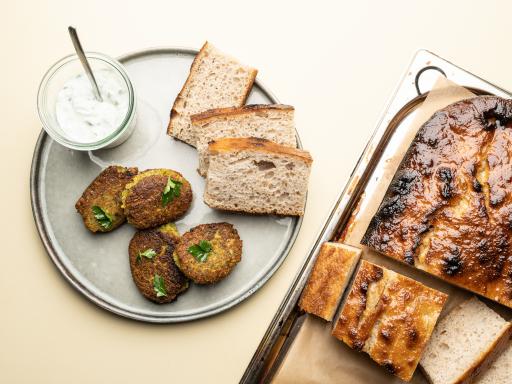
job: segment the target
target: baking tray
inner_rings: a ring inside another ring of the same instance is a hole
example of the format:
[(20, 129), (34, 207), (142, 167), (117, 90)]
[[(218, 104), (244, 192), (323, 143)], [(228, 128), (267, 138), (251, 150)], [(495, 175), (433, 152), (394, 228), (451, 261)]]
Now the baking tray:
[[(227, 213), (209, 209), (202, 200), (205, 180), (196, 173), (197, 153), (195, 149), (166, 135), (166, 128), (172, 103), (187, 78), (191, 64), (198, 51), (194, 49), (169, 47), (145, 49), (119, 57), (135, 86), (138, 101), (137, 126), (131, 137), (119, 147), (91, 152), (72, 151), (56, 143), (42, 130), (34, 150), (30, 179), (32, 209), (36, 226), (47, 253), (65, 279), (83, 295), (97, 305), (111, 312), (136, 320), (158, 323), (182, 322), (207, 317), (224, 311), (246, 299), (256, 291), (271, 277), (287, 256), (298, 234), (302, 221), (302, 217), (257, 216)], [(136, 230), (127, 224), (108, 234), (93, 234), (86, 230), (74, 207), (75, 202), (92, 179), (109, 164), (136, 166), (141, 170), (152, 168), (169, 168), (179, 170), (190, 182), (195, 195), (189, 212), (176, 223), (181, 233), (198, 224), (226, 221), (232, 223), (237, 229), (244, 243), (242, 260), (228, 277), (215, 285), (203, 286), (193, 285), (174, 302), (161, 305), (155, 304), (143, 298), (132, 281), (128, 260), (128, 243)], [(278, 103), (277, 99), (257, 78), (248, 99), (248, 103)], [(300, 148), (300, 138), (296, 137)]]
[(393, 153), (397, 148), (399, 140), (393, 140), (405, 131), (413, 119), (417, 108), (423, 103), (428, 93), (435, 81), (440, 74), (478, 95), (492, 94), (508, 98), (512, 95), (507, 91), (459, 67), (427, 50), (419, 50), (414, 56), (385, 110), (357, 163), (345, 187), (337, 199), (316, 239), (284, 298), (241, 379), (240, 383), (265, 383), (270, 382), (302, 324), (305, 318), (298, 307), (298, 301), (308, 278), (321, 244), (326, 241), (339, 240), (343, 233), (350, 225), (350, 219), (357, 208), (358, 203), (363, 195), (371, 196), (377, 185), (374, 172), (387, 158), (383, 153)]

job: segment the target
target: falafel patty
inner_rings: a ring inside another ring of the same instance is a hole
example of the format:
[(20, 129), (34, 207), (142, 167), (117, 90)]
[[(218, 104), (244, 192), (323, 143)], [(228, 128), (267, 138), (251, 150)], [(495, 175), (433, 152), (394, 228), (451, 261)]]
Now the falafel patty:
[(192, 197), (192, 191), (190, 183), (178, 172), (168, 169), (153, 169), (144, 171), (135, 176), (131, 182), (127, 184), (125, 189), (122, 194), (122, 203), (128, 222), (139, 229), (151, 228), (168, 222), (177, 220), (185, 214), (191, 205)]
[(242, 241), (239, 236), (237, 231), (230, 223), (214, 223), (198, 225), (183, 235), (174, 253), (175, 262), (184, 274), (197, 284), (210, 284), (218, 282), (229, 274), (241, 259), (242, 251)]
[(125, 221), (126, 217), (121, 206), (121, 193), (127, 185), (138, 172), (138, 168), (127, 168), (120, 166), (109, 166), (98, 175), (85, 190), (74, 206), (83, 219), (85, 225), (91, 232), (108, 232), (118, 227)]
[(175, 300), (177, 296), (188, 288), (188, 280), (177, 267), (172, 256), (175, 249), (175, 245), (180, 237), (174, 224), (170, 223), (157, 228), (137, 231), (131, 240), (129, 246), (129, 254), (130, 266), (133, 279), (137, 287), (143, 296), (156, 303), (167, 303)]

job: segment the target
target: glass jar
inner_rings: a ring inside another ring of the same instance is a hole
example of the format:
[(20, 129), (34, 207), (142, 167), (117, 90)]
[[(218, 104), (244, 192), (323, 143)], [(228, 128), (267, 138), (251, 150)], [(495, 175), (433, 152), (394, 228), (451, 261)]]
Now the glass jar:
[(40, 84), (37, 97), (38, 113), (44, 129), (55, 141), (69, 148), (83, 151), (114, 147), (124, 142), (130, 135), (135, 127), (136, 117), (136, 99), (133, 85), (123, 66), (116, 60), (104, 54), (89, 52), (86, 55), (93, 73), (100, 70), (108, 70), (118, 77), (121, 83), (126, 86), (128, 97), (128, 108), (124, 118), (117, 128), (97, 141), (87, 142), (81, 142), (73, 139), (59, 123), (56, 111), (56, 104), (59, 93), (69, 79), (85, 73), (77, 55), (69, 55), (60, 60), (51, 67), (44, 76)]

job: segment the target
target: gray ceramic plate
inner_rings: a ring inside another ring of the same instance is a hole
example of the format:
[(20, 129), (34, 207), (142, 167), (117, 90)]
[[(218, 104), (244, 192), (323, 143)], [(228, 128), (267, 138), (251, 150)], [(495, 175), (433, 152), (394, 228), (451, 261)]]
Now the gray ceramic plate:
[[(185, 321), (209, 316), (230, 308), (248, 297), (263, 285), (277, 269), (288, 253), (299, 231), (301, 219), (288, 217), (256, 216), (222, 213), (208, 208), (202, 201), (205, 180), (196, 173), (197, 161), (196, 151), (191, 147), (168, 137), (165, 132), (171, 104), (185, 80), (196, 51), (191, 49), (169, 48), (147, 50), (123, 56), (119, 60), (125, 65), (135, 87), (138, 99), (137, 127), (133, 135), (120, 147), (91, 153), (74, 151), (62, 147), (42, 132), (36, 145), (31, 172), (31, 201), (37, 228), (50, 257), (66, 279), (80, 292), (99, 306), (123, 316), (143, 321), (164, 323)], [(136, 166), (141, 170), (149, 168), (171, 168), (179, 171), (191, 182), (194, 193), (193, 205), (189, 213), (176, 224), (181, 233), (201, 223), (230, 222), (238, 229), (244, 244), (242, 261), (226, 279), (213, 286), (192, 286), (173, 303), (161, 305), (154, 304), (143, 298), (132, 281), (128, 260), (127, 246), (135, 230), (127, 224), (109, 234), (91, 234), (84, 226), (80, 216), (75, 211), (74, 204), (86, 187), (102, 169), (109, 164)], [(276, 98), (257, 80), (247, 103), (277, 103)]]

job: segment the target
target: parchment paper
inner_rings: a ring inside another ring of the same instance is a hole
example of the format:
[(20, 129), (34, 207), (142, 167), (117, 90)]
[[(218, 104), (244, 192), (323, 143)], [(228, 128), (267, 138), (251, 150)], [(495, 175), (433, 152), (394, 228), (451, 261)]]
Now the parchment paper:
[[(315, 384), (403, 383), (400, 379), (388, 373), (376, 363), (371, 360), (367, 354), (354, 351), (342, 342), (331, 336), (331, 324), (311, 315), (305, 315), (307, 317), (298, 333), (273, 380), (274, 383)], [(449, 298), (440, 317), (442, 317), (452, 308), (472, 295), (466, 291), (457, 288), (434, 277), (363, 247), (360, 242), (372, 217), (375, 213), (400, 162), (421, 125), (426, 121), (438, 110), (454, 102), (474, 96), (471, 92), (445, 79), (440, 77), (417, 113), (393, 157), (385, 160), (386, 166), (383, 173), (379, 175), (378, 186), (372, 196), (363, 196), (359, 209), (355, 211), (353, 223), (340, 241), (363, 249), (362, 258), (373, 262), (415, 279), (431, 287), (447, 293)], [(489, 305), (507, 319), (511, 318), (511, 312), (500, 305), (484, 300)], [(422, 384), (428, 383), (418, 367), (411, 383)]]

